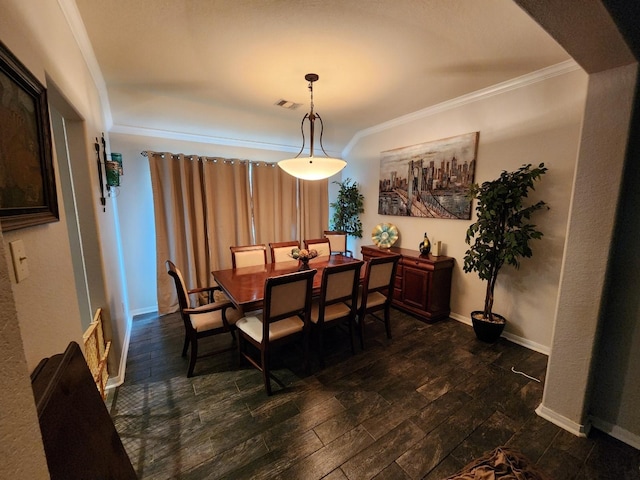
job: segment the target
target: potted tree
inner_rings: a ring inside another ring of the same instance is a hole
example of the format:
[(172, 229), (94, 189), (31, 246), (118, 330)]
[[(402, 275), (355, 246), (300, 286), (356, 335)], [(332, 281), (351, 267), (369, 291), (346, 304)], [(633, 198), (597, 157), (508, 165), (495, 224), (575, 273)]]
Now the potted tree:
[(354, 237), (362, 238), (362, 225), (359, 214), (364, 212), (364, 197), (359, 191), (357, 183), (348, 178), (341, 182), (333, 181), (340, 187), (337, 195), (336, 201), (329, 204), (334, 210), (332, 221), (332, 228), (337, 231), (344, 232)]
[(530, 220), (531, 215), (538, 210), (548, 207), (543, 200), (529, 206), (524, 204), (530, 190), (534, 190), (534, 183), (548, 170), (541, 162), (537, 167), (527, 164), (512, 172), (503, 171), (498, 179), (485, 182), (480, 186), (474, 183), (470, 190), (471, 198), (477, 199), (477, 221), (467, 229), (465, 241), (471, 247), (465, 252), (463, 270), (467, 272), (477, 272), (479, 278), (487, 282), (483, 311), (472, 311), (471, 318), (476, 335), (481, 341), (494, 342), (499, 338), (505, 326), (506, 319), (493, 311), (494, 291), (499, 271), (505, 263), (519, 269), (521, 257), (532, 257), (532, 251), (528, 242), (533, 239), (540, 239), (543, 235)]

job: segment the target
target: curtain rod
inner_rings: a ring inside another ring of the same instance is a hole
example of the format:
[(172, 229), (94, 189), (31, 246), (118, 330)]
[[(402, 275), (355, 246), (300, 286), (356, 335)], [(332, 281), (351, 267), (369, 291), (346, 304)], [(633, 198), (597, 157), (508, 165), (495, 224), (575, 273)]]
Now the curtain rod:
[[(216, 163), (220, 161), (225, 164), (227, 163), (234, 164), (235, 162), (251, 164), (257, 166), (263, 165), (264, 166), (269, 166), (273, 167), (277, 166), (277, 162), (272, 162), (258, 161), (243, 159), (231, 159), (219, 157), (212, 157), (193, 155), (187, 155), (180, 153), (179, 154), (169, 153), (172, 157), (178, 157), (181, 155), (188, 159), (192, 160), (196, 159), (205, 162), (211, 162)], [(165, 157), (165, 153), (150, 151), (145, 150), (141, 152), (141, 155), (148, 158), (150, 153), (152, 155), (154, 154), (159, 155), (163, 158)]]

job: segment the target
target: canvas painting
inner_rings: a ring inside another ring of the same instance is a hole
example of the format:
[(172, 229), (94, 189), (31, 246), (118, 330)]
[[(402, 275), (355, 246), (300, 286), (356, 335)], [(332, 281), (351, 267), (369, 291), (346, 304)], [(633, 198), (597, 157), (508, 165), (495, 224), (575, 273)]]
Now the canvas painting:
[(381, 152), (378, 214), (451, 219), (471, 219), (471, 200), (468, 196), (469, 189), (474, 179), (479, 131), (417, 145)]

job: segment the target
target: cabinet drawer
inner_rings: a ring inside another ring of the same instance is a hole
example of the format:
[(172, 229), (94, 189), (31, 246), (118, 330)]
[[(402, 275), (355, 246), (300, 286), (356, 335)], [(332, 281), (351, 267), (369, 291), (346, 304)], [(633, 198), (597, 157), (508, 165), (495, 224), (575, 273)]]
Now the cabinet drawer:
[(381, 249), (375, 246), (363, 246), (361, 250), (362, 255), (365, 260), (386, 255), (400, 255), (401, 258), (397, 265), (393, 291), (393, 305), (419, 318), (428, 322), (446, 318), (450, 312), (449, 306), (452, 270), (454, 265), (453, 257), (440, 256), (436, 257), (431, 255), (423, 256), (418, 251), (396, 247)]
[(406, 267), (404, 270), (404, 275), (402, 279), (402, 300), (406, 305), (426, 310), (428, 306), (429, 276), (428, 272), (418, 268)]

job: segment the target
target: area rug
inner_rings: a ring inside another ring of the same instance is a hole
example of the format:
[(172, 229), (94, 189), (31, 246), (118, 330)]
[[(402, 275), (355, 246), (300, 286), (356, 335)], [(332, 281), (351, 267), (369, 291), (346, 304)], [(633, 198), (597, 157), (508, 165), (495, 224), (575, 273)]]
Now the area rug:
[(503, 447), (497, 447), (497, 448), (472, 461), (459, 472), (453, 476), (447, 477), (447, 480), (553, 480), (535, 467), (530, 460), (517, 450)]

